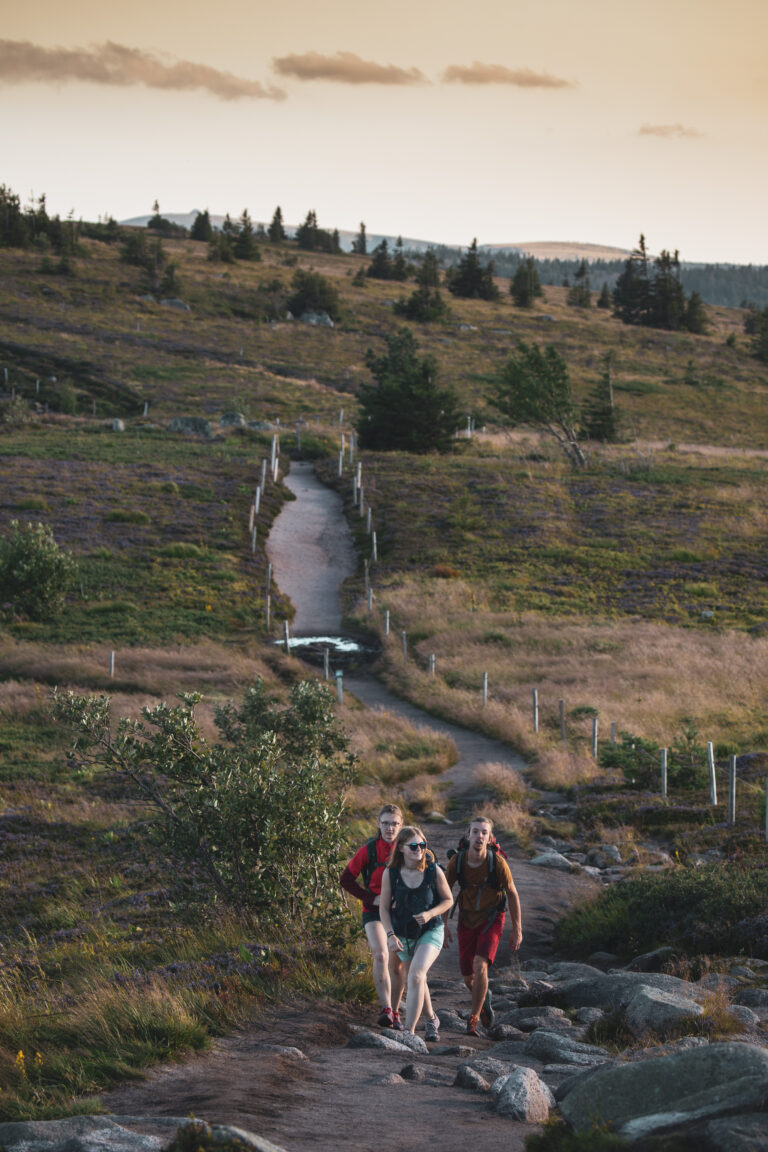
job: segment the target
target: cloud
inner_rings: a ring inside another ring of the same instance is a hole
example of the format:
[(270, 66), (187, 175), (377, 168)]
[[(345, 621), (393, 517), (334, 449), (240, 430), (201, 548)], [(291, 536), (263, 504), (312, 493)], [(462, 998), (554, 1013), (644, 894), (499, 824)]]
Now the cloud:
[(48, 48), (25, 41), (0, 40), (0, 84), (34, 82), (54, 83), (76, 81), (119, 87), (143, 85), (150, 88), (180, 91), (203, 90), (224, 100), (247, 98), (284, 99), (285, 93), (281, 90), (191, 61), (164, 59), (142, 50), (110, 42), (88, 48)]
[(487, 64), (476, 61), (470, 66), (452, 65), (445, 69), (442, 76), (443, 82), (481, 85), (486, 84), (502, 84), (525, 88), (571, 88), (576, 86), (573, 82), (542, 72), (536, 72), (528, 68), (511, 69), (503, 65)]
[(394, 65), (382, 65), (372, 61), (367, 61), (351, 52), (340, 51), (331, 56), (312, 51), (302, 54), (293, 54), (273, 59), (273, 68), (280, 75), (305, 81), (325, 80), (348, 84), (380, 84), (397, 86), (429, 83), (426, 77), (418, 68), (405, 69)]
[(643, 124), (638, 131), (638, 135), (645, 136), (653, 136), (671, 138), (676, 138), (687, 137), (692, 138), (701, 137), (703, 134), (698, 129), (686, 127), (678, 122), (673, 124), (661, 124), (657, 125)]

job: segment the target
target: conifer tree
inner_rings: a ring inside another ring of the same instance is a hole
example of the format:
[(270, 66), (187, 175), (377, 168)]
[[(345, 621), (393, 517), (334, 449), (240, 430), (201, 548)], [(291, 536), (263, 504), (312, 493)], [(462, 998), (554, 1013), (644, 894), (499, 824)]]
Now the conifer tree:
[(259, 260), (261, 257), (256, 240), (252, 223), (248, 212), (245, 208), (238, 222), (237, 233), (234, 244), (234, 254), (237, 259), (246, 260)]
[(618, 414), (614, 404), (612, 375), (615, 359), (614, 352), (608, 352), (604, 357), (604, 371), (596, 386), (586, 398), (581, 411), (581, 430), (587, 439), (612, 443), (619, 440), (619, 423)]
[(510, 284), (510, 292), (517, 307), (524, 308), (533, 308), (536, 299), (544, 296), (543, 290), (533, 257), (528, 257), (524, 262), (520, 264)]
[(198, 212), (192, 225), (190, 232), (190, 238), (193, 240), (209, 242), (213, 234), (213, 230), (208, 209), (202, 212)]
[(351, 249), (352, 252), (359, 255), (367, 255), (367, 246), (366, 225), (362, 221), (359, 226), (359, 232), (352, 242)]
[(486, 265), (482, 265), (477, 249), (477, 242), (475, 238), (455, 269), (451, 270), (450, 274), (446, 281), (449, 290), (455, 297), (491, 300), (498, 300), (499, 292), (493, 278), (495, 269), (493, 260), (489, 260)]
[(591, 294), (588, 268), (586, 260), (582, 259), (578, 268), (574, 274), (574, 284), (570, 288), (566, 298), (567, 302), (570, 306), (582, 308), (591, 308)]
[(267, 233), (270, 242), (278, 244), (283, 243), (287, 238), (283, 223), (282, 212), (279, 205), (275, 210), (270, 224), (268, 228)]

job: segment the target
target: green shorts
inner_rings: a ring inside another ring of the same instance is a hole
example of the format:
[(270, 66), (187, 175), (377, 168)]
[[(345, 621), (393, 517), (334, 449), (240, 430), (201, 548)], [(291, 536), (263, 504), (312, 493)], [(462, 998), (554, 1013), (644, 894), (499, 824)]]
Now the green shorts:
[(412, 960), (417, 949), (424, 944), (430, 944), (439, 950), (443, 948), (444, 932), (444, 924), (441, 917), (437, 922), (432, 921), (418, 938), (409, 938), (399, 937), (406, 947), (397, 953), (402, 962), (408, 963)]

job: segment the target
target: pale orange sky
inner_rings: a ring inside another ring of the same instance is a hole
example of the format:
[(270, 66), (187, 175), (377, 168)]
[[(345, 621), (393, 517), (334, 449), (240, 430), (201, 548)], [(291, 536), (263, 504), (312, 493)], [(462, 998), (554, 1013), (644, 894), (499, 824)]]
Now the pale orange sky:
[(652, 251), (675, 247), (686, 260), (768, 263), (768, 229), (765, 224), (768, 4), (763, 0), (444, 0), (297, 0), (281, 7), (265, 2), (142, 0), (117, 6), (91, 0), (40, 0), (27, 6), (0, 0), (0, 179), (24, 197), (45, 192), (52, 210), (90, 218), (110, 214), (120, 219), (150, 211), (155, 198), (165, 212), (203, 209), (237, 215), (247, 206), (254, 220), (268, 222), (277, 203), (289, 223), (298, 223), (314, 207), (322, 226), (355, 229), (362, 218), (370, 233), (387, 233), (447, 243), (566, 240), (632, 247), (643, 230)]

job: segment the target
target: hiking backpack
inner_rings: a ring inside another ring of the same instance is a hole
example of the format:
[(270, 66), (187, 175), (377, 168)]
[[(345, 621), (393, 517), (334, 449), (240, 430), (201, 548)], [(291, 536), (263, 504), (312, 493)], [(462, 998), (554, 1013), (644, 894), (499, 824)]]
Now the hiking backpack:
[(370, 882), (372, 876), (374, 872), (379, 866), (386, 867), (386, 863), (382, 864), (378, 861), (377, 852), (377, 844), (379, 837), (378, 835), (368, 839), (365, 846), (367, 851), (367, 859), (363, 866), (360, 875), (363, 881), (364, 887), (369, 890)]
[[(498, 892), (499, 898), (497, 905), (489, 911), (489, 925), (498, 915), (507, 909), (507, 898), (506, 893), (499, 881), (497, 870), (497, 857), (507, 860), (507, 855), (499, 844), (495, 836), (492, 836), (488, 846), (487, 857), (487, 872), (485, 880), (477, 888), (477, 896), (476, 909), (479, 910), (482, 889), (486, 887), (492, 888)], [(461, 890), (465, 887), (464, 871), (469, 843), (467, 836), (462, 836), (456, 849), (449, 850), (447, 854), (448, 860), (457, 855), (456, 878)], [(452, 917), (458, 905), (458, 900), (450, 911)]]

